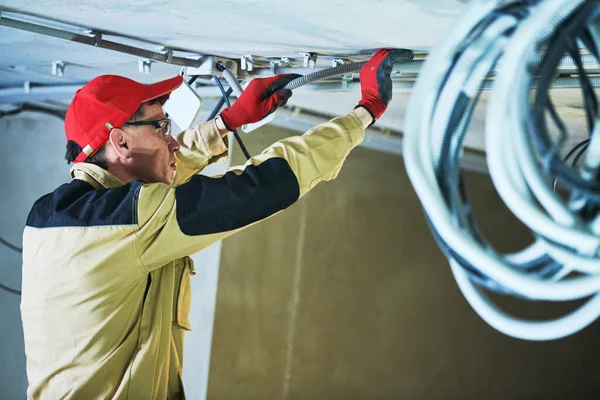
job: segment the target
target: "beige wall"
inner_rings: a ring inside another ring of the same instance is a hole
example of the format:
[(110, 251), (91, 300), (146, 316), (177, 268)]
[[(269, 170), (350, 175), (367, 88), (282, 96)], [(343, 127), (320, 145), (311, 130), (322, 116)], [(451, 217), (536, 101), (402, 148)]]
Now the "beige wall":
[[(470, 308), (458, 290), (446, 262), (434, 242), (405, 171), (402, 158), (358, 148), (350, 156), (337, 180), (320, 186), (288, 210), (223, 242), (208, 390), (209, 399), (550, 399), (600, 398), (597, 363), (600, 353), (600, 322), (573, 337), (550, 343), (526, 342), (506, 337), (486, 325)], [(486, 175), (469, 175), (468, 182), (474, 206), (485, 233), (503, 250), (515, 250), (530, 238), (503, 207)], [(270, 128), (244, 136), (252, 154), (274, 141), (292, 133)], [(503, 302), (521, 316), (550, 316), (569, 307), (541, 307), (510, 300)], [(234, 162), (242, 162), (237, 150)]]

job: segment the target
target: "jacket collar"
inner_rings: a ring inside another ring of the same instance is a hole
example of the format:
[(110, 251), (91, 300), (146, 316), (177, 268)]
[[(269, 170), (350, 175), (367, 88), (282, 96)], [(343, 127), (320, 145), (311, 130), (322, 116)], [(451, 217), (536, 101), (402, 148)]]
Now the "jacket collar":
[(78, 162), (73, 165), (70, 170), (71, 179), (78, 179), (86, 181), (96, 189), (101, 189), (105, 188), (107, 189), (116, 188), (124, 185), (125, 184), (116, 178), (116, 177), (106, 170), (96, 165), (83, 162)]

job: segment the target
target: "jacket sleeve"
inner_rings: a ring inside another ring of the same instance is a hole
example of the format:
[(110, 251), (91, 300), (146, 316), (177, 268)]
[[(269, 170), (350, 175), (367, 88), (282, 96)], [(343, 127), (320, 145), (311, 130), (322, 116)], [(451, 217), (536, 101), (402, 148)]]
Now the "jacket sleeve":
[(158, 268), (175, 259), (192, 254), (244, 228), (271, 216), (291, 205), (322, 181), (332, 180), (336, 177), (346, 157), (353, 148), (362, 142), (364, 135), (363, 125), (355, 114), (351, 113), (345, 117), (337, 118), (313, 128), (301, 136), (287, 138), (272, 145), (259, 155), (252, 158), (243, 165), (229, 168), (224, 175), (215, 177), (195, 175), (179, 186), (170, 186), (160, 183), (144, 184), (138, 194), (138, 228), (136, 234), (136, 251), (142, 267), (148, 271)]
[(174, 185), (177, 186), (189, 180), (193, 175), (197, 174), (207, 166), (212, 163), (223, 163), (227, 160), (228, 154), (228, 144), (227, 137), (222, 138), (217, 127), (214, 119), (197, 126), (183, 131), (173, 137), (179, 142), (180, 150), (176, 153), (177, 167), (177, 171), (175, 176)]

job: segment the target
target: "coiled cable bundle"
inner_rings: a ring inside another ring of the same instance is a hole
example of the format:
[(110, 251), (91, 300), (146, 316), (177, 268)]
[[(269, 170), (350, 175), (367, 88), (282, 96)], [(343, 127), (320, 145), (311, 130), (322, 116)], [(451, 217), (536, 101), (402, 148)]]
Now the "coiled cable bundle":
[[(597, 99), (581, 62), (581, 50), (586, 50), (597, 59), (600, 45), (600, 1), (578, 0), (511, 1), (475, 1), (471, 8), (428, 58), (422, 69), (409, 106), (405, 123), (404, 158), (410, 179), (418, 195), (435, 238), (448, 259), (455, 279), (470, 305), (487, 323), (507, 335), (528, 340), (551, 340), (573, 334), (600, 317), (600, 185), (598, 171), (600, 164), (600, 125)], [(502, 254), (493, 247), (480, 232), (474, 220), (459, 166), (465, 134), (485, 81), (500, 59), (486, 114), (486, 158), (492, 181), (502, 200), (515, 216), (529, 228), (536, 241), (516, 254)], [(579, 155), (583, 157), (582, 166), (568, 165), (559, 155), (568, 134), (548, 94), (561, 58), (566, 52), (578, 68), (590, 135)], [(564, 301), (587, 299), (575, 311), (554, 320), (533, 321), (516, 318), (503, 311), (486, 295), (486, 291), (493, 291), (535, 301)], [(569, 195), (561, 197), (554, 189), (555, 180)], [(547, 124), (549, 119), (560, 134), (554, 138)]]

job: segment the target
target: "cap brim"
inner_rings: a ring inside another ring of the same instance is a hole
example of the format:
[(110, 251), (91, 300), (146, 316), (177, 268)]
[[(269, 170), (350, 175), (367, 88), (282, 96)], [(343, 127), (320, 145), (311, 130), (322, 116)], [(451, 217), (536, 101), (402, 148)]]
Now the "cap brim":
[(182, 84), (184, 79), (183, 76), (177, 76), (172, 78), (151, 84), (147, 86), (146, 93), (142, 102), (149, 101), (170, 93), (174, 90), (178, 88)]

